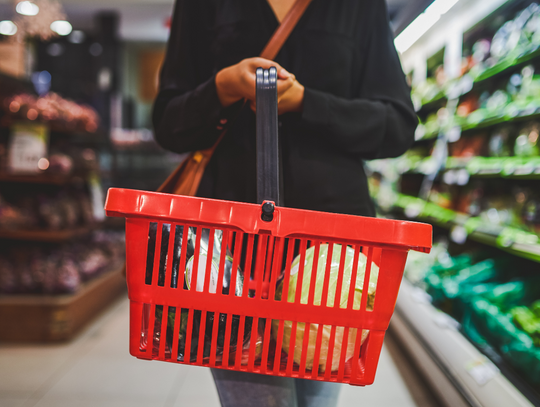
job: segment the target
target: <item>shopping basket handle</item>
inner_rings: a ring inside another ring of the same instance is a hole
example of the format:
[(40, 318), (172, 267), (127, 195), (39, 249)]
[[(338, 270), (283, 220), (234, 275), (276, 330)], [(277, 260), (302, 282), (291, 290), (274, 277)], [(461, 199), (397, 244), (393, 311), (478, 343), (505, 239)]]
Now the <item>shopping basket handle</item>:
[(260, 68), (256, 69), (256, 133), (257, 165), (257, 201), (260, 205), (265, 201), (272, 201), (277, 205), (281, 205), (279, 193), (279, 161), (278, 128), (277, 89), (277, 71), (274, 66), (267, 70)]

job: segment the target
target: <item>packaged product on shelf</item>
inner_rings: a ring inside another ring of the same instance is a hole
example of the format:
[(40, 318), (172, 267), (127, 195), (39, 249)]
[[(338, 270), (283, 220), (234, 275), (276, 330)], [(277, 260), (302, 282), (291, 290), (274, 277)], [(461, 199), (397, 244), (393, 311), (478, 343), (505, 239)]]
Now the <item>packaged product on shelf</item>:
[(540, 127), (537, 122), (530, 125), (522, 129), (519, 134), (515, 141), (514, 150), (514, 155), (520, 157), (529, 157), (538, 156), (540, 152), (538, 142)]
[(94, 247), (86, 248), (81, 245), (74, 246), (74, 254), (76, 254), (80, 272), (81, 278), (83, 281), (87, 281), (100, 273), (108, 264), (109, 260), (103, 249), (99, 247)]
[(461, 117), (467, 117), (469, 114), (478, 109), (478, 102), (479, 104), (478, 97), (475, 95), (468, 95), (467, 97), (463, 98), (463, 99), (460, 103), (456, 111), (457, 115)]
[(540, 195), (537, 193), (531, 193), (528, 198), (523, 208), (523, 218), (525, 222), (529, 227), (530, 230), (535, 233), (540, 233)]
[(10, 204), (5, 201), (0, 194), (0, 229), (22, 229), (32, 227), (35, 223), (35, 218), (24, 208), (19, 207)]
[(452, 194), (449, 186), (445, 184), (440, 184), (442, 185), (437, 185), (433, 187), (430, 193), (429, 197), (429, 201), (443, 208), (448, 209), (452, 208)]
[(6, 113), (5, 118), (19, 120), (38, 120), (50, 123), (54, 126), (64, 127), (69, 130), (78, 131), (96, 132), (99, 125), (99, 117), (94, 109), (85, 105), (80, 105), (72, 101), (64, 99), (57, 94), (51, 92), (43, 96), (36, 96), (28, 94), (20, 94), (9, 97), (4, 100), (4, 109)]
[(484, 62), (488, 59), (490, 54), (491, 44), (491, 40), (483, 38), (475, 42), (472, 48), (472, 54), (470, 58), (466, 61), (464, 68), (464, 73), (469, 72), (473, 77), (477, 77), (485, 68)]
[(474, 135), (476, 136), (466, 137), (461, 137), (458, 141), (453, 143), (449, 143), (450, 154), (452, 157), (469, 158), (485, 155), (487, 152), (487, 147), (486, 138), (484, 134)]
[(17, 288), (17, 279), (15, 269), (12, 263), (9, 259), (4, 256), (0, 256), (0, 293), (6, 294), (10, 294), (15, 292)]
[(48, 156), (49, 166), (46, 170), (51, 173), (62, 174), (70, 174), (74, 166), (73, 159), (68, 155), (61, 153), (53, 153)]
[(512, 155), (513, 148), (511, 148), (510, 141), (510, 129), (507, 127), (498, 130), (490, 137), (488, 147), (490, 157), (507, 157)]
[(38, 196), (38, 209), (40, 217), (43, 222), (44, 226), (48, 229), (53, 230), (59, 230), (64, 226), (62, 209), (58, 202), (50, 197), (45, 195)]

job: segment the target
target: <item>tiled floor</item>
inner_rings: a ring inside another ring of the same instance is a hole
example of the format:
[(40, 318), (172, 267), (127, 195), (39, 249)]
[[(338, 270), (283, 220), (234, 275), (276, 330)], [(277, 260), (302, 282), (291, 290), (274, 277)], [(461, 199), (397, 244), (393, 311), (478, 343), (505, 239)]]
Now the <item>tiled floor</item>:
[[(125, 299), (118, 302), (72, 343), (65, 345), (43, 346), (0, 346), (0, 407), (147, 407), (172, 407), (189, 406), (220, 407), (219, 400), (209, 369), (156, 362), (144, 362), (131, 357), (127, 350), (128, 316), (128, 303)], [(402, 407), (417, 406), (413, 398), (396, 368), (387, 348), (383, 348), (375, 384), (364, 388), (343, 385), (339, 398), (339, 407), (360, 406), (381, 407)]]

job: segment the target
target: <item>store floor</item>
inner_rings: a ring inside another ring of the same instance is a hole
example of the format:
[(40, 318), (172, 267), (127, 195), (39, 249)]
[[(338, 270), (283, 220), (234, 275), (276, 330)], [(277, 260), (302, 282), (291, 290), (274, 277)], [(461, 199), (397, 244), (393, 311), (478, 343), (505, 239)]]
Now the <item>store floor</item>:
[[(29, 346), (0, 345), (0, 406), (7, 407), (174, 407), (182, 406), (197, 407), (219, 407), (219, 400), (209, 369), (157, 362), (140, 361), (130, 356), (127, 347), (129, 301), (122, 299), (112, 307), (73, 342), (63, 345)], [(392, 349), (393, 359), (388, 349), (396, 346), (388, 344), (383, 348), (376, 380), (374, 385), (363, 388), (344, 385), (339, 397), (339, 407), (359, 406), (388, 407), (433, 406), (432, 401), (421, 392), (422, 386), (414, 385), (413, 375), (403, 370), (407, 365)], [(401, 375), (395, 364), (394, 358), (400, 363)], [(401, 376), (407, 377), (407, 383)]]

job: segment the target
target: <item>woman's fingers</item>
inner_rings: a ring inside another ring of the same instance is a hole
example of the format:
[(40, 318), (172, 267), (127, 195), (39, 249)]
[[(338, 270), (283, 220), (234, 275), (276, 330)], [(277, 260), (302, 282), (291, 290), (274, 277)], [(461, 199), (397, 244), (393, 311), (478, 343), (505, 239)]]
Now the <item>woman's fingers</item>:
[(283, 95), (290, 89), (291, 89), (294, 84), (296, 79), (295, 79), (294, 75), (291, 74), (288, 79), (278, 80), (277, 85), (278, 100), (280, 100)]

